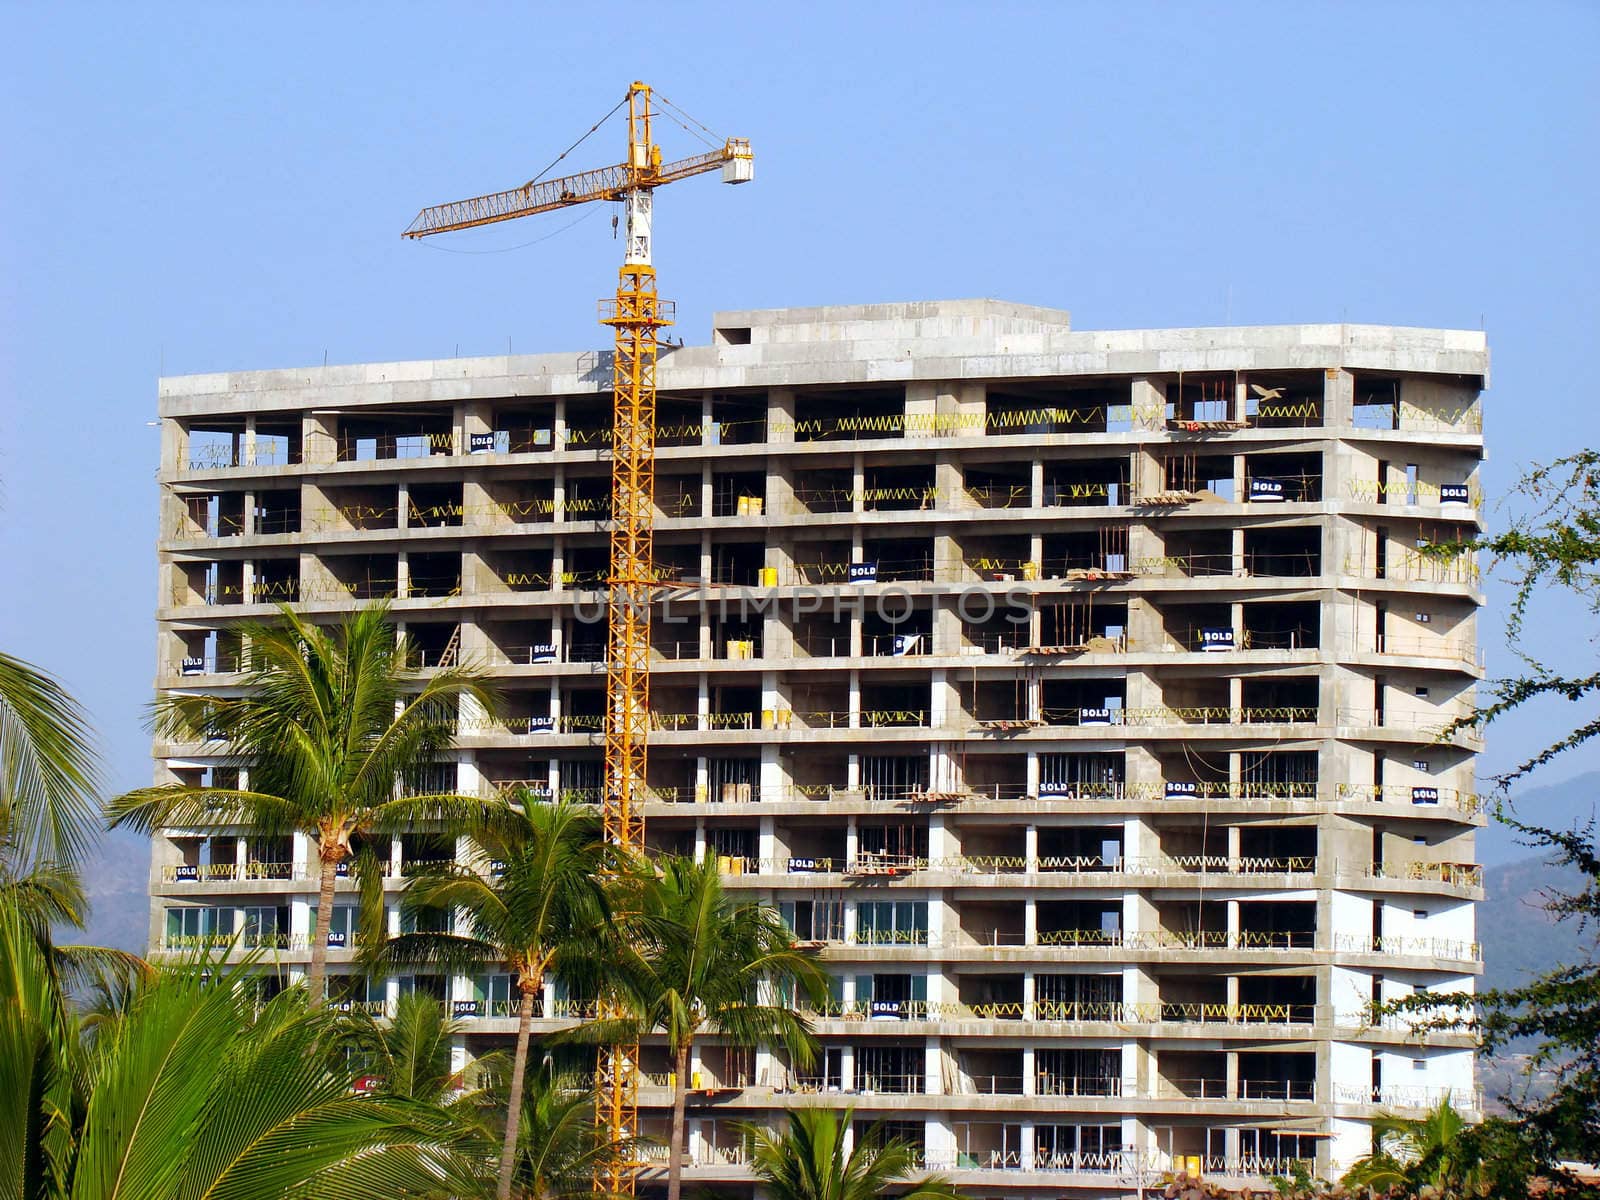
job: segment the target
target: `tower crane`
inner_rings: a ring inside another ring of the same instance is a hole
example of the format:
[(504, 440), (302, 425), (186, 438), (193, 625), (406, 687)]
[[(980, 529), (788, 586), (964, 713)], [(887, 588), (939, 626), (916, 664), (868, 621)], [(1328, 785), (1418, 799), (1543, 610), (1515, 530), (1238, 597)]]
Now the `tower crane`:
[[(655, 377), (659, 331), (673, 322), (674, 303), (658, 299), (652, 256), (652, 197), (656, 187), (721, 168), (724, 183), (747, 183), (754, 175), (749, 140), (731, 137), (704, 153), (665, 163), (653, 135), (652, 89), (636, 80), (612, 113), (627, 105), (628, 146), (623, 163), (563, 177), (530, 181), (520, 187), (423, 209), (402, 236), (414, 239), (510, 220), (599, 200), (621, 201), (625, 220), (624, 256), (614, 299), (602, 300), (600, 321), (614, 330), (612, 473), (603, 824), (607, 841), (636, 855), (644, 851), (643, 807), (649, 721), (649, 611), (656, 584), (653, 566), (653, 519), (656, 392)], [(602, 1047), (596, 1076), (596, 1118), (613, 1150), (595, 1176), (595, 1191), (617, 1195), (633, 1193), (636, 1180), (638, 1045)]]

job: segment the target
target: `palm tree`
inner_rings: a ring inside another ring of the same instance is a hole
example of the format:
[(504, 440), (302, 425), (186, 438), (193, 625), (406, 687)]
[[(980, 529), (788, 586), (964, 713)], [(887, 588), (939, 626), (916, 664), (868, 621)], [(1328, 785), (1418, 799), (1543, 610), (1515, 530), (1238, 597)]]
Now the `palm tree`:
[(751, 1166), (769, 1200), (875, 1200), (890, 1193), (904, 1200), (958, 1200), (961, 1194), (943, 1177), (931, 1176), (910, 1184), (907, 1179), (917, 1167), (915, 1150), (900, 1139), (883, 1139), (878, 1125), (871, 1128), (847, 1153), (845, 1143), (853, 1109), (840, 1113), (819, 1109), (791, 1110), (788, 1129), (782, 1135), (754, 1125), (741, 1125), (751, 1147)]
[(43, 865), (69, 869), (79, 863), (94, 841), (98, 827), (98, 762), (89, 745), (89, 727), (83, 710), (54, 678), (20, 660), (0, 652), (0, 851), (16, 879)]
[(700, 863), (670, 855), (656, 861), (659, 874), (644, 881), (633, 933), (627, 940), (616, 977), (622, 1003), (639, 1031), (664, 1031), (674, 1065), (674, 1091), (669, 1153), (668, 1200), (680, 1198), (688, 1067), (693, 1042), (703, 1034), (716, 1034), (744, 1047), (767, 1041), (781, 1041), (800, 1066), (810, 1062), (815, 1044), (805, 1019), (784, 1003), (762, 1003), (762, 986), (788, 992), (797, 988), (818, 1003), (826, 997), (825, 977), (808, 956), (796, 948), (793, 935), (772, 907), (736, 901), (725, 892), (714, 859)]
[(1440, 1187), (1467, 1183), (1473, 1171), (1458, 1151), (1466, 1148), (1459, 1138), (1469, 1125), (1447, 1096), (1421, 1120), (1387, 1117), (1372, 1121), (1373, 1152), (1353, 1164), (1342, 1180), (1345, 1185), (1384, 1188), (1396, 1185), (1413, 1186), (1426, 1184)]
[(472, 1062), (470, 1071), (455, 1071), (452, 1065), (452, 1038), (463, 1030), (462, 1023), (448, 1018), (441, 1002), (421, 992), (401, 995), (390, 1018), (363, 1011), (349, 1014), (342, 1023), (336, 1050), (344, 1055), (362, 1090), (437, 1105), (470, 1122), (487, 1097), (480, 1085), (498, 1069), (503, 1055), (483, 1055)]
[(55, 927), (83, 928), (88, 918), (88, 901), (76, 868), (95, 843), (98, 833), (98, 760), (89, 745), (89, 729), (84, 711), (57, 681), (35, 667), (0, 652), (0, 902), (24, 921), (60, 989), (79, 986), (114, 988), (147, 967), (138, 957), (103, 946), (56, 946), (50, 932)]
[(348, 1074), (330, 1070), (327, 1047), (337, 1016), (326, 1009), (307, 1009), (295, 991), (257, 1008), (246, 985), (252, 965), (193, 964), (137, 982), (118, 1020), (102, 1023), (89, 1046), (26, 920), (0, 903), (0, 1196), (45, 1200), (159, 1200), (169, 1197), (231, 1196), (238, 1200), (298, 1200), (312, 1194), (367, 1200), (473, 1193), (488, 1145), (465, 1134), (435, 1108), (402, 1098), (353, 1095)]
[(530, 1071), (523, 1096), (514, 1179), (519, 1195), (528, 1200), (573, 1200), (595, 1196), (592, 1179), (609, 1153), (610, 1144), (602, 1138), (594, 1118), (593, 1090), (574, 1077), (559, 1073), (547, 1059), (545, 1064)]
[(463, 932), (419, 932), (402, 935), (384, 945), (379, 959), (389, 963), (434, 962), (465, 971), (505, 962), (517, 988), (517, 1037), (511, 1072), (498, 1185), (498, 1200), (509, 1198), (516, 1158), (532, 1018), (547, 975), (577, 957), (590, 957), (607, 926), (608, 903), (599, 879), (609, 859), (594, 809), (564, 800), (549, 805), (525, 801), (509, 809), (497, 826), (475, 835), (492, 866), (489, 876), (462, 865), (412, 877), (402, 902), (408, 913), (456, 912)]
[[(174, 740), (221, 739), (235, 765), (248, 772), (248, 788), (161, 786), (130, 791), (108, 805), (109, 823), (151, 832), (165, 825), (246, 825), (266, 835), (305, 834), (317, 843), (321, 885), (307, 981), (313, 1005), (324, 1001), (328, 934), (339, 867), (352, 856), (352, 838), (394, 833), (432, 822), (464, 830), (491, 819), (502, 803), (452, 794), (400, 795), (403, 784), (453, 742), (459, 701), (468, 696), (490, 710), (494, 699), (470, 670), (439, 669), (413, 690), (384, 604), (359, 609), (332, 631), (318, 627), (283, 605), (281, 623), (248, 628), (249, 651), (244, 693), (236, 699), (169, 694), (156, 704), (157, 733)], [(374, 856), (357, 854), (354, 861), (363, 889), (365, 923), (370, 927), (382, 904)]]

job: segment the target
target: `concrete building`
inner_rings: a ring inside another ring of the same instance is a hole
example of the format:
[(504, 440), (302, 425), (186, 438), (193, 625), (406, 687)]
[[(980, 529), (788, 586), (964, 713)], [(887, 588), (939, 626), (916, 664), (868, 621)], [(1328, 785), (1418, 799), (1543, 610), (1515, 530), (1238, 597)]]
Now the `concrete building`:
[[(1305, 1158), (1327, 1171), (1365, 1151), (1373, 1115), (1476, 1102), (1471, 1045), (1449, 1034), (1419, 1044), (1368, 1005), (1418, 989), (1470, 988), (1481, 968), (1474, 938), (1475, 734), (1442, 734), (1480, 679), (1474, 569), (1418, 554), (1418, 546), (1478, 529), (1483, 334), (1359, 325), (1074, 332), (1061, 311), (977, 301), (719, 313), (710, 344), (667, 351), (660, 366), (657, 557), (666, 586), (656, 621), (648, 836), (652, 847), (716, 856), (734, 886), (777, 905), (835, 979), (817, 1064), (801, 1072), (778, 1050), (700, 1046), (693, 1067), (691, 1180), (746, 1180), (732, 1123), (804, 1105), (854, 1106), (859, 1121), (886, 1120), (976, 1196), (1122, 1196), (1191, 1159), (1215, 1177), (1251, 1181)], [(459, 745), (425, 785), (488, 793), (514, 785), (599, 798), (610, 358), (594, 352), (220, 374), (163, 379), (158, 686), (203, 691), (237, 687), (238, 626), (285, 600), (330, 619), (369, 597), (389, 596), (419, 672), (454, 657), (488, 667), (507, 696), (499, 721), (463, 712)], [(227, 830), (173, 830), (154, 847), (151, 941), (157, 951), (240, 930), (299, 972), (314, 904), (306, 845)], [(509, 1040), (508, 978), (345, 981), (346, 1002), (382, 1006), (407, 987), (434, 991), (466, 1021), (462, 1055)], [(209, 746), (157, 744), (158, 778), (199, 782), (223, 777)], [(406, 863), (467, 852), (421, 831), (383, 846), (398, 893)], [(665, 1128), (665, 1049), (645, 1047), (644, 1126)], [(541, 1028), (573, 1018), (559, 980), (549, 986)], [(345, 970), (353, 908), (339, 908), (332, 971)]]

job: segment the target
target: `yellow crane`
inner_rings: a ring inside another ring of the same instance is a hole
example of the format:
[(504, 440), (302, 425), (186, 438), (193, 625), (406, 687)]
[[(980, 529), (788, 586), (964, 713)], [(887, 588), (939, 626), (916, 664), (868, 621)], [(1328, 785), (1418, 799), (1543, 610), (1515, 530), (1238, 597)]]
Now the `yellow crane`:
[[(652, 200), (655, 187), (721, 168), (724, 183), (747, 183), (754, 175), (749, 140), (730, 138), (706, 152), (665, 164), (653, 136), (652, 89), (637, 80), (612, 113), (627, 105), (628, 146), (623, 163), (563, 177), (530, 181), (521, 187), (423, 209), (402, 236), (418, 238), (519, 218), (598, 200), (621, 201), (625, 220), (624, 258), (614, 299), (601, 301), (601, 323), (614, 329), (611, 545), (609, 578), (603, 827), (608, 841), (637, 855), (644, 851), (643, 805), (649, 721), (649, 612), (656, 584), (653, 567), (653, 519), (656, 392), (655, 379), (659, 330), (673, 322), (673, 303), (658, 298), (652, 259)], [(595, 1190), (615, 1195), (633, 1193), (640, 1163), (636, 1155), (638, 1048), (636, 1044), (602, 1048), (598, 1058), (595, 1116), (615, 1149), (595, 1176)]]

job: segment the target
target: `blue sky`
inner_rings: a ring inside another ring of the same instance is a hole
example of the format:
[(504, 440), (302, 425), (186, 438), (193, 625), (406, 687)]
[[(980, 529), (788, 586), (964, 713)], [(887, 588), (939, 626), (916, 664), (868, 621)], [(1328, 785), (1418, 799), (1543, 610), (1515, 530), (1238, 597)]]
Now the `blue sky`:
[[(157, 434), (152, 428), (158, 374), (322, 363), (600, 347), (594, 300), (611, 288), (618, 256), (605, 206), (571, 229), (566, 214), (459, 235), (443, 248), (398, 237), (418, 208), (529, 179), (641, 77), (716, 131), (754, 139), (758, 182), (735, 190), (704, 179), (667, 189), (657, 203), (657, 257), (663, 294), (678, 299), (681, 336), (706, 340), (712, 309), (985, 295), (1071, 309), (1078, 328), (1343, 320), (1488, 329), (1495, 371), (1487, 403), (1491, 502), (1527, 463), (1596, 443), (1597, 213), (1600, 209), (1600, 8), (1588, 3), (952, 4), (406, 5), (0, 5), (9, 53), (0, 84), (0, 589), (0, 644), (61, 674), (93, 710), (116, 786), (145, 782), (149, 757), (139, 711), (153, 684)], [(1592, 655), (1576, 613), (1540, 625), (1541, 649)], [(1490, 765), (1505, 763), (1543, 732), (1530, 717), (1493, 738)], [(615, 161), (620, 134), (611, 126), (572, 157), (573, 168)], [(1590, 754), (1551, 772), (1551, 779), (1600, 762)]]

